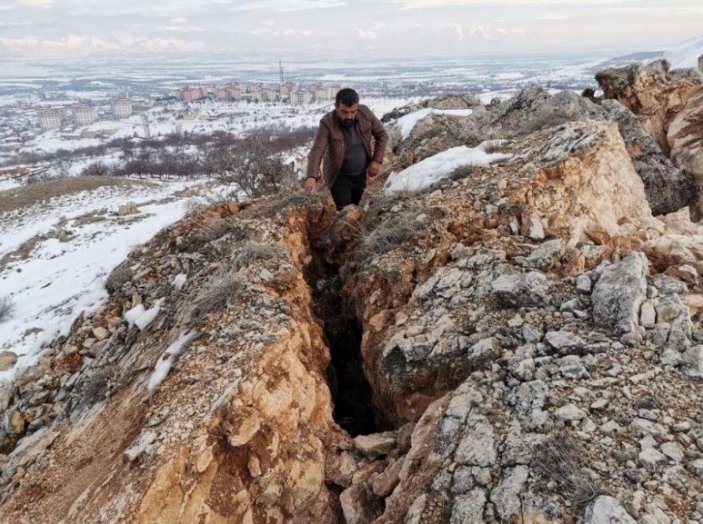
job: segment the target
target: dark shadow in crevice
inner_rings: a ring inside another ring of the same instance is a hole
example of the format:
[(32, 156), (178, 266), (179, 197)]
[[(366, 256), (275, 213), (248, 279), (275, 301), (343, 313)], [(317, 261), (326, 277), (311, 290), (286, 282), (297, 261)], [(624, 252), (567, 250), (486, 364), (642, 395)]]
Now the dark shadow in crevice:
[(312, 260), (307, 269), (306, 279), (312, 291), (314, 313), (322, 324), (331, 359), (327, 371), (327, 378), (334, 406), (333, 415), (335, 421), (352, 436), (370, 434), (381, 430), (373, 404), (373, 391), (364, 373), (361, 352), (361, 345), (363, 333), (362, 327), (346, 305), (341, 292), (341, 280), (338, 274), (338, 267), (325, 261), (320, 253), (313, 252)]

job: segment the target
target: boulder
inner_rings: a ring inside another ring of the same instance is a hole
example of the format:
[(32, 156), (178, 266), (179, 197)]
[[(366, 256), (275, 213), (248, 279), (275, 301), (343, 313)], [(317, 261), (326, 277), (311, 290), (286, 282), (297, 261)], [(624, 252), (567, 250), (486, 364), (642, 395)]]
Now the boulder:
[(596, 324), (610, 329), (617, 335), (636, 332), (639, 317), (640, 307), (646, 298), (648, 265), (647, 257), (642, 253), (636, 252), (631, 254), (618, 263), (610, 265), (604, 269), (594, 288), (592, 295), (594, 320)]

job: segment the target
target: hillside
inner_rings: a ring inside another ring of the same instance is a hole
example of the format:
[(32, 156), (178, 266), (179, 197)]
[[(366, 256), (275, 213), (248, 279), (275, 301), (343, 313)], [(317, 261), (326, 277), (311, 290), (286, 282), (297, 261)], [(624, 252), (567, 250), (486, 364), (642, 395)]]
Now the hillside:
[(401, 109), (387, 119), (392, 138), (384, 169), (364, 206), (337, 213), (327, 195), (286, 194), (242, 203), (225, 202), (192, 212), (131, 253), (107, 279), (108, 303), (94, 314), (78, 317), (68, 335), (56, 338), (38, 362), (0, 390), (5, 419), (1, 434), (0, 520), (4, 522), (348, 522), (352, 523), (507, 522), (703, 522), (703, 410), (699, 390), (703, 371), (703, 229), (702, 184), (701, 71), (670, 72), (665, 61), (599, 72), (604, 99), (527, 88), (513, 99), (483, 105), (466, 97), (444, 98), (421, 109)]

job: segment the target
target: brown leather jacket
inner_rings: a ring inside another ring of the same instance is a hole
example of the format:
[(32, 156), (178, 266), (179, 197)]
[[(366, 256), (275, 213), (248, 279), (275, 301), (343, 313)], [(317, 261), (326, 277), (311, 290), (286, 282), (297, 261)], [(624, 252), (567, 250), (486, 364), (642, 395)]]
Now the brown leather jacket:
[[(308, 155), (307, 174), (308, 178), (320, 179), (320, 164), (324, 156), (322, 179), (327, 187), (331, 188), (341, 170), (345, 155), (345, 146), (344, 135), (339, 117), (336, 115), (336, 111), (332, 110), (324, 116), (321, 120), (313, 146)], [(385, 150), (388, 139), (388, 135), (381, 123), (367, 106), (360, 104), (356, 116), (356, 126), (367, 153), (368, 163), (375, 161), (382, 164)]]

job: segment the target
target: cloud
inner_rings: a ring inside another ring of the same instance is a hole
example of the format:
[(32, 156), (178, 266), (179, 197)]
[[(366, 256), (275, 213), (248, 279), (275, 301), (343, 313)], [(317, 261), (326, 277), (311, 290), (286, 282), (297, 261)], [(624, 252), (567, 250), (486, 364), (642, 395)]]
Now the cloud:
[(70, 56), (83, 56), (96, 53), (176, 53), (201, 52), (207, 49), (202, 43), (171, 38), (115, 37), (90, 37), (71, 35), (66, 37), (57, 39), (47, 39), (34, 36), (19, 38), (0, 38), (0, 48), (20, 52), (25, 55), (31, 56), (52, 58)]
[(158, 26), (157, 29), (170, 32), (202, 32), (205, 30), (201, 27), (189, 26), (178, 26), (173, 25), (169, 26)]
[(48, 6), (53, 4), (55, 0), (19, 0), (19, 4), (25, 6)]
[(360, 40), (369, 41), (378, 39), (377, 38), (377, 34), (371, 31), (361, 29), (357, 29), (357, 38)]
[(233, 12), (242, 12), (265, 11), (269, 13), (282, 13), (307, 10), (333, 8), (348, 5), (348, 1), (336, 0), (262, 0), (258, 1), (245, 1), (233, 6), (229, 10)]
[[(595, 5), (608, 5), (625, 4), (627, 0), (497, 0), (490, 3), (496, 6), (501, 5), (507, 6), (552, 5), (582, 5), (586, 4)], [(407, 10), (442, 7), (465, 6), (484, 6), (487, 4), (486, 0), (405, 0), (402, 9)]]
[(313, 35), (314, 31), (309, 30), (277, 29), (275, 30), (267, 28), (260, 29), (255, 29), (248, 31), (249, 34), (256, 35), (263, 35), (279, 37), (281, 36), (300, 37), (309, 37)]
[(563, 14), (548, 14), (541, 17), (536, 18), (536, 20), (541, 21), (557, 21), (570, 19), (571, 17), (567, 15)]

